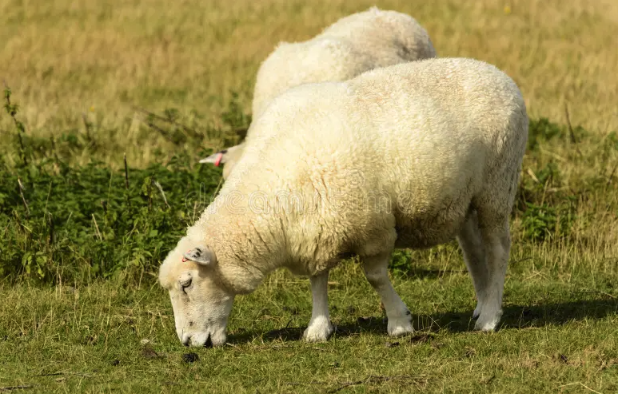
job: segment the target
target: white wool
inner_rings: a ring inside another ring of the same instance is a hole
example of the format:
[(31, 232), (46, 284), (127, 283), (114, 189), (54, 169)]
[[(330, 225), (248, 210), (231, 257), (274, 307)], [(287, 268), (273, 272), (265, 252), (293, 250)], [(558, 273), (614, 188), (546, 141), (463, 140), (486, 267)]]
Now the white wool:
[(294, 43), (281, 42), (262, 64), (258, 72), (254, 91), (253, 114), (255, 118), (261, 113), (271, 100), (288, 89), (306, 83), (348, 80), (366, 71), (376, 68), (412, 61), (435, 57), (436, 52), (426, 30), (412, 16), (394, 11), (386, 11), (373, 7), (366, 11), (350, 15), (339, 20), (315, 37), (307, 41)]
[[(492, 330), (499, 321), (504, 279), (510, 244), (508, 225), (527, 139), (528, 117), (520, 91), (511, 79), (493, 66), (473, 59), (447, 58), (418, 61), (373, 70), (348, 81), (308, 84), (291, 89), (275, 99), (253, 125), (255, 134), (248, 139), (245, 153), (216, 198), (197, 223), (188, 230), (188, 238), (217, 257), (217, 265), (211, 271), (229, 294), (252, 292), (268, 272), (285, 267), (295, 273), (310, 276), (318, 309), (305, 336), (311, 340), (321, 340), (329, 335), (328, 310), (324, 311), (324, 281), (330, 269), (346, 256), (358, 255), (363, 262), (367, 278), (380, 294), (387, 310), (390, 335), (399, 335), (411, 330), (407, 309), (392, 287), (385, 272), (389, 257), (395, 247), (422, 248), (438, 245), (457, 238), (463, 250), (479, 299), (477, 329)], [(176, 268), (175, 257), (165, 261), (161, 270), (163, 282), (172, 283), (181, 268)], [(191, 247), (183, 240), (182, 248)]]

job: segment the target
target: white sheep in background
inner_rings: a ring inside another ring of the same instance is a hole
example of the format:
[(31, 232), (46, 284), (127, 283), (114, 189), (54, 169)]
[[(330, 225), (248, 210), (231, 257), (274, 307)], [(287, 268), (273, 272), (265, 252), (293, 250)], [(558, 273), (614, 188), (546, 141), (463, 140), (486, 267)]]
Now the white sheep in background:
[[(436, 57), (436, 53), (428, 34), (422, 26), (409, 15), (393, 11), (385, 11), (372, 7), (371, 9), (342, 18), (309, 41), (294, 43), (281, 42), (262, 64), (257, 74), (253, 102), (253, 119), (257, 118), (271, 100), (290, 88), (307, 83), (334, 81), (345, 81), (372, 69), (412, 61)], [(225, 164), (223, 176), (226, 179), (236, 163), (242, 155), (245, 143), (215, 153), (199, 163)]]
[(477, 294), (476, 330), (493, 330), (499, 323), (506, 268), (510, 249), (509, 220), (527, 140), (528, 119), (523, 98), (515, 82), (492, 65), (470, 59), (428, 59), (374, 70), (348, 81), (308, 84), (291, 89), (274, 100), (253, 125), (256, 137), (247, 143), (246, 152), (214, 201), (169, 254), (160, 268), (159, 282), (170, 292), (179, 339), (186, 345), (222, 344), (226, 341), (225, 329), (234, 297), (254, 291), (268, 273), (281, 267), (310, 278), (313, 297), (313, 315), (304, 336), (307, 341), (326, 340), (333, 331), (328, 312), (327, 289), (328, 273), (344, 256), (359, 255), (367, 279), (380, 295), (387, 314), (389, 335), (396, 336), (413, 331), (409, 311), (389, 281), (387, 267), (393, 248), (426, 248), (458, 238)]

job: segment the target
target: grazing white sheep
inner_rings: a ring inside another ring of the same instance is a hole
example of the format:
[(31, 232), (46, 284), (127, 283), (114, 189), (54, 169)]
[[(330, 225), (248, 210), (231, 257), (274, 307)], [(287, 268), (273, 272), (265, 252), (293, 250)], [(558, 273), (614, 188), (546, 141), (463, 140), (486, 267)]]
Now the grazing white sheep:
[(523, 98), (515, 82), (492, 65), (470, 59), (428, 59), (374, 70), (346, 82), (330, 82), (298, 86), (277, 97), (254, 124), (256, 137), (248, 142), (246, 152), (214, 201), (169, 254), (160, 268), (160, 283), (170, 292), (178, 335), (183, 343), (220, 345), (225, 342), (225, 328), (235, 295), (252, 292), (269, 272), (284, 267), (296, 274), (309, 275), (313, 296), (313, 315), (304, 335), (308, 341), (326, 340), (333, 331), (329, 318), (327, 295), (328, 271), (346, 256), (359, 255), (367, 279), (380, 295), (387, 314), (389, 334), (395, 336), (413, 331), (409, 311), (388, 280), (387, 267), (393, 248), (426, 248), (458, 238), (477, 294), (476, 329), (493, 331), (500, 319), (505, 274), (510, 250), (509, 220), (527, 139), (528, 120)]
[[(436, 52), (426, 30), (414, 19), (409, 15), (393, 11), (386, 11), (373, 7), (366, 11), (350, 15), (339, 20), (312, 39), (303, 42), (291, 43), (281, 42), (262, 64), (257, 74), (253, 102), (253, 118), (257, 118), (271, 100), (290, 88), (307, 83), (334, 81), (345, 81), (371, 69), (417, 60), (436, 57)], [(211, 163), (217, 166), (225, 164), (223, 176), (226, 179), (243, 152), (244, 144), (239, 145), (218, 152), (200, 161), (200, 163)]]

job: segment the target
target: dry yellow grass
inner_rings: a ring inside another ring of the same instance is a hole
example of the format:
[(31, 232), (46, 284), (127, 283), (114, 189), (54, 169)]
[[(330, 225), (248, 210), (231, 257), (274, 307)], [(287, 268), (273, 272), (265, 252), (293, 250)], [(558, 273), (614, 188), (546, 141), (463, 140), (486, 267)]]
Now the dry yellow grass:
[[(189, 112), (194, 109), (214, 124), (232, 90), (239, 91), (243, 106), (248, 113), (257, 68), (278, 42), (308, 39), (339, 18), (374, 5), (374, 1), (313, 0), (233, 0), (182, 0), (174, 2), (159, 0), (122, 1), (58, 0), (44, 2), (29, 0), (5, 0), (0, 4), (0, 77), (8, 82), (22, 106), (21, 116), (30, 132), (39, 135), (57, 134), (68, 129), (81, 127), (81, 115), (85, 112), (105, 130), (116, 129), (128, 145), (143, 144), (137, 150), (129, 152), (134, 164), (144, 164), (152, 160), (151, 151), (166, 144), (159, 136), (144, 143), (137, 138), (132, 104), (158, 111), (171, 106)], [(559, 0), (463, 1), (447, 0), (421, 1), (387, 0), (375, 2), (378, 7), (409, 13), (428, 29), (440, 56), (461, 56), (477, 58), (495, 64), (514, 78), (524, 93), (531, 117), (545, 116), (559, 123), (565, 123), (564, 102), (568, 102), (572, 122), (595, 132), (606, 133), (618, 129), (618, 53), (615, 40), (618, 35), (618, 2), (611, 0)], [(9, 130), (9, 120), (4, 114), (0, 119), (0, 130)]]

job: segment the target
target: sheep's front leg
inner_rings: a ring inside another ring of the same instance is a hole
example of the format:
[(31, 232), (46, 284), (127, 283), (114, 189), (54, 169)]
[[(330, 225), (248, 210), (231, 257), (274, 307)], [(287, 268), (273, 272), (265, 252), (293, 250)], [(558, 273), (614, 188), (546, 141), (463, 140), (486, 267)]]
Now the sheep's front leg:
[(393, 287), (388, 276), (388, 265), (390, 253), (376, 256), (366, 257), (363, 258), (363, 264), (366, 278), (380, 296), (386, 312), (388, 320), (388, 334), (392, 336), (398, 336), (413, 332), (410, 312)]
[(328, 297), (328, 271), (321, 274), (311, 277), (310, 278), (313, 302), (312, 317), (308, 326), (304, 333), (303, 338), (309, 342), (313, 342), (326, 341), (333, 332), (334, 330), (329, 318)]

